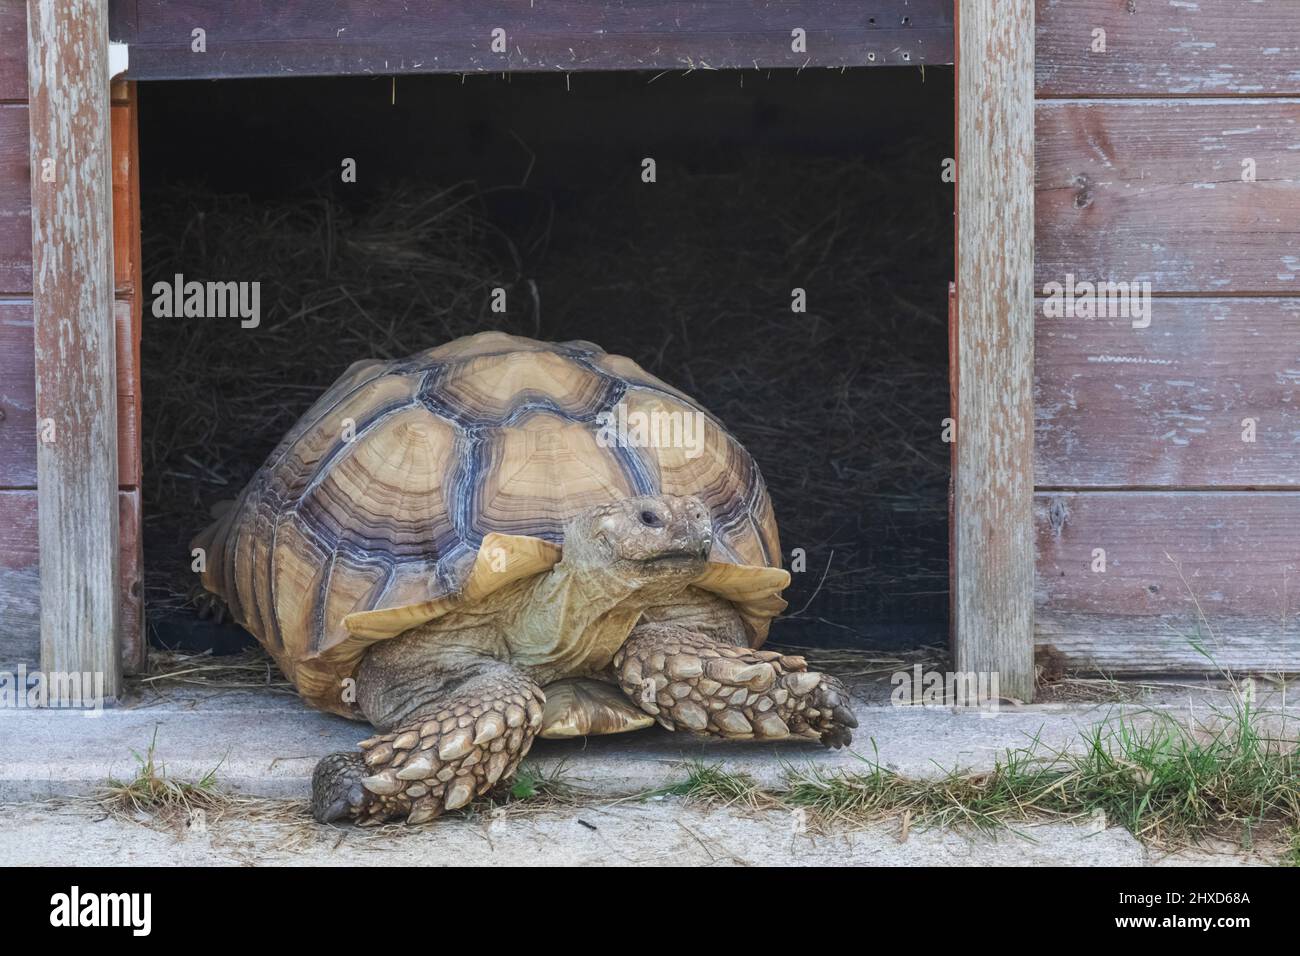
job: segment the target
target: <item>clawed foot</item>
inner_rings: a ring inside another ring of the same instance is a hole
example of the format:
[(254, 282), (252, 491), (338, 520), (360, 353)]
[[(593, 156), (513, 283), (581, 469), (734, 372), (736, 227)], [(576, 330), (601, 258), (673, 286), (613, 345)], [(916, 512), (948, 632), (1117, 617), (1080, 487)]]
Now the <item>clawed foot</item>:
[(200, 585), (194, 585), (189, 594), (189, 602), (196, 610), (198, 618), (202, 620), (210, 619), (217, 624), (221, 624), (231, 619), (228, 606), (223, 599), (205, 589)]
[(311, 808), (313, 817), (319, 822), (326, 823), (360, 816), (366, 809), (368, 793), (362, 783), (362, 779), (369, 774), (361, 755), (357, 753), (335, 753), (320, 759), (313, 773)]
[(836, 748), (850, 744), (857, 721), (850, 707), (850, 697), (840, 680), (829, 674), (808, 671), (804, 658), (727, 645), (678, 626), (646, 624), (639, 627), (613, 660), (623, 691), (669, 730), (682, 729), (728, 737), (776, 739), (793, 736), (817, 738), (827, 747)]
[(322, 824), (347, 818), (366, 826), (402, 816), (411, 824), (425, 823), (447, 811), (461, 808), (514, 773), (542, 722), (544, 695), (532, 682), (520, 680), (493, 698), (468, 696), (407, 727), (360, 742), (361, 753), (337, 753), (321, 759), (312, 777), (312, 815)]

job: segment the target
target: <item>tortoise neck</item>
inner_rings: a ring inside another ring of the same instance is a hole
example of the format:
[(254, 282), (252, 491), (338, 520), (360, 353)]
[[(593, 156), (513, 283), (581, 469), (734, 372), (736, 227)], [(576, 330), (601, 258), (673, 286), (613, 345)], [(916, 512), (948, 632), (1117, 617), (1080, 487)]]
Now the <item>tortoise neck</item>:
[(594, 675), (605, 669), (647, 607), (666, 602), (690, 585), (687, 580), (631, 579), (608, 568), (569, 566), (563, 560), (548, 573), (538, 577), (527, 599), (522, 604), (508, 638), (516, 662), (539, 669), (542, 682), (570, 676)]

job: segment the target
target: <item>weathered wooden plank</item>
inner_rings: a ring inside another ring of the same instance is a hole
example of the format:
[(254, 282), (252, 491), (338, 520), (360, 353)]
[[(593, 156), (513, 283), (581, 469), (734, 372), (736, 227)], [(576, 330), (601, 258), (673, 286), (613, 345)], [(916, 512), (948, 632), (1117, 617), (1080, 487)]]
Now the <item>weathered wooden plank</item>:
[(36, 476), (35, 366), (31, 306), (30, 302), (0, 301), (0, 488), (34, 487)]
[(26, 5), (25, 0), (0, 0), (0, 101), (25, 101), (27, 97)]
[(33, 669), (40, 666), (40, 633), (39, 610), (40, 588), (36, 494), (34, 490), (20, 491), (0, 490), (0, 540), (5, 544), (0, 550), (0, 670), (13, 671), (19, 663)]
[(120, 491), (118, 497), (119, 510), (120, 600), (121, 610), (119, 652), (123, 674), (135, 674), (145, 671), (147, 657), (146, 614), (145, 615), (142, 509), (141, 492), (137, 489)]
[[(1300, 294), (1300, 100), (1080, 102), (1040, 102), (1037, 109), (1036, 280), (1040, 288), (1049, 281), (1063, 281), (1067, 272), (1088, 280), (1151, 281), (1155, 292)], [(1253, 170), (1254, 182), (1242, 179)]]
[(25, 295), (30, 291), (32, 282), (31, 185), (28, 122), (28, 106), (0, 103), (0, 295)]
[[(1040, 654), (1058, 655), (1067, 666), (1109, 672), (1290, 671), (1300, 668), (1300, 492), (1086, 492), (1037, 494), (1035, 508), (1038, 547), (1036, 640)], [(1102, 556), (1105, 570), (1093, 570)]]
[(962, 671), (998, 672), (1003, 693), (1028, 701), (1033, 695), (1032, 365), (1033, 361), (1033, 179), (1034, 161), (1033, 8), (1031, 0), (1008, 0), (999, 4), (959, 4), (957, 22), (957, 323), (955, 360), (958, 374), (954, 536), (956, 574), (954, 594), (956, 668)]
[[(948, 282), (948, 332), (949, 412), (954, 422), (956, 418), (960, 388), (956, 357), (958, 353), (958, 332), (957, 295), (955, 282)], [(957, 561), (955, 528), (956, 522), (955, 476), (958, 471), (957, 444), (953, 440), (949, 449), (950, 471), (947, 500), (949, 539), (948, 546), (949, 574), (949, 594), (955, 594), (957, 585), (956, 576)], [(955, 660), (957, 643), (956, 616), (953, 603), (949, 601), (949, 627), (948, 640), (949, 652)]]
[[(325, 0), (311, 3), (276, 0), (231, 0), (218, 7), (203, 0), (144, 0), (112, 4), (112, 39), (131, 43), (129, 77), (137, 80), (156, 79), (502, 71), (640, 70), (859, 66), (952, 63), (952, 0), (774, 0), (760, 4), (747, 0), (639, 0), (629, 3), (553, 0), (535, 4), (490, 0), (469, 4), (445, 0), (416, 4), (362, 0)], [(194, 52), (193, 30), (204, 29), (206, 52)], [(494, 29), (505, 31), (502, 52), (493, 51)], [(792, 30), (806, 31), (806, 48), (795, 48)]]
[(113, 305), (112, 214), (106, 7), (95, 0), (28, 0), (31, 167), (38, 170), (49, 159), (56, 174), (32, 178), (33, 290), (38, 434), (47, 419), (53, 428), (37, 445), (41, 590), (41, 660), (44, 670), (103, 672), (105, 692), (115, 698), (120, 691), (119, 520), (117, 500), (117, 445), (116, 356)]
[[(37, 494), (36, 490), (0, 490), (0, 540), (5, 544), (0, 550), (0, 670), (12, 670), (19, 662), (31, 669), (40, 665), (40, 603), (39, 544)], [(131, 530), (140, 528), (140, 491), (120, 491), (117, 503), (123, 535), (120, 542), (120, 557), (123, 588), (120, 596), (123, 668), (130, 674), (142, 666), (145, 643), (141, 538)]]
[(140, 403), (139, 329), (138, 312), (134, 300), (118, 300), (114, 301), (114, 314), (116, 358), (117, 434), (118, 484), (122, 487), (137, 487), (140, 483), (141, 468), (140, 417)]
[(1044, 318), (1041, 300), (1036, 325), (1035, 380), (1035, 473), (1038, 486), (1061, 487), (1300, 487), (1300, 299), (1256, 298), (1153, 299), (1150, 328), (1134, 329), (1132, 319)]
[(122, 102), (113, 106), (114, 232), (115, 285), (118, 304), (115, 310), (118, 355), (117, 370), (117, 390), (119, 397), (119, 483), (126, 486), (139, 486), (142, 473), (141, 444), (142, 401), (140, 356), (144, 291), (142, 278), (140, 184), (137, 90), (134, 82), (113, 84)]
[(136, 259), (139, 236), (138, 203), (138, 176), (134, 138), (135, 122), (134, 107), (128, 103), (116, 104), (111, 107), (112, 161), (113, 245), (115, 291), (118, 297), (130, 297), (135, 291), (135, 275), (139, 264)]
[[(36, 486), (37, 429), (36, 424), (34, 329), (30, 302), (0, 302), (0, 488), (27, 488)], [(123, 487), (138, 487), (140, 479), (140, 451), (139, 326), (131, 301), (119, 300), (114, 303), (115, 344), (118, 368), (116, 387), (118, 411), (118, 484)]]
[[(1041, 96), (1300, 94), (1300, 10), (1294, 0), (1142, 0), (1130, 3), (1119, 0), (1037, 0), (1036, 86)], [(1095, 30), (1104, 30), (1105, 52), (1094, 52)]]

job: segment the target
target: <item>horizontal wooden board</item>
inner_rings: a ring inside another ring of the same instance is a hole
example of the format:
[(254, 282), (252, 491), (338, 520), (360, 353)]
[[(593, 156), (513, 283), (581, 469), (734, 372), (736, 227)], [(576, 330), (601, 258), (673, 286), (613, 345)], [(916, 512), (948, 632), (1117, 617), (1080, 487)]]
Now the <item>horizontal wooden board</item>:
[[(1086, 492), (1036, 494), (1035, 501), (1037, 548), (1036, 639), (1040, 654), (1057, 655), (1066, 666), (1107, 672), (1300, 671), (1300, 492)], [(1105, 572), (1092, 570), (1094, 549), (1105, 549)]]
[[(35, 362), (31, 302), (0, 302), (0, 488), (30, 488), (36, 485)], [(140, 479), (138, 348), (132, 333), (132, 305), (130, 301), (119, 300), (115, 303), (118, 385), (119, 483), (124, 487), (137, 487)]]
[[(1036, 78), (1039, 96), (1300, 94), (1300, 10), (1294, 0), (1135, 0), (1037, 0)], [(1105, 52), (1093, 52), (1094, 30), (1105, 30)]]
[[(1130, 319), (1044, 318), (1040, 299), (1035, 331), (1036, 484), (1049, 487), (1238, 486), (1300, 487), (1300, 299), (1258, 298), (1157, 299), (1152, 299), (1150, 328), (1135, 329)], [(1246, 419), (1254, 419), (1254, 442), (1247, 440)]]
[[(142, 0), (110, 4), (110, 36), (131, 45), (129, 77), (136, 80), (160, 79), (497, 71), (550, 71), (832, 67), (953, 62), (953, 0), (737, 0), (640, 0), (630, 3), (594, 3), (589, 0), (548, 0), (544, 3), (485, 0), (469, 3), (440, 0), (418, 4), (371, 0), (298, 0), (232, 0), (217, 6), (203, 0)], [(206, 30), (206, 53), (192, 51), (192, 30)], [(791, 49), (794, 29), (806, 32), (806, 50)], [(505, 30), (504, 52), (493, 52), (493, 29)]]
[(29, 294), (32, 286), (32, 244), (31, 191), (28, 110), (25, 105), (0, 104), (0, 295)]
[[(36, 492), (31, 490), (0, 490), (0, 540), (5, 544), (0, 550), (0, 670), (10, 670), (19, 663), (31, 668), (39, 666), (39, 610), (40, 604), (39, 559)], [(144, 642), (143, 589), (143, 568), (140, 536), (140, 499), (138, 491), (121, 491), (118, 496), (119, 508), (122, 595), (121, 618), (124, 666), (129, 674), (143, 663)]]
[(26, 0), (0, 0), (0, 101), (25, 101), (28, 95), (26, 41)]
[(0, 302), (0, 487), (34, 487), (36, 471), (36, 438), (34, 351), (31, 302)]
[[(1087, 280), (1150, 280), (1156, 293), (1300, 294), (1300, 100), (1250, 100), (1231, 101), (1157, 100), (1102, 102), (1040, 102), (1037, 107), (1036, 242), (1036, 284), (1040, 292), (1047, 281), (1063, 281), (1067, 272)], [(1256, 182), (1243, 182), (1244, 161), (1253, 161)]]

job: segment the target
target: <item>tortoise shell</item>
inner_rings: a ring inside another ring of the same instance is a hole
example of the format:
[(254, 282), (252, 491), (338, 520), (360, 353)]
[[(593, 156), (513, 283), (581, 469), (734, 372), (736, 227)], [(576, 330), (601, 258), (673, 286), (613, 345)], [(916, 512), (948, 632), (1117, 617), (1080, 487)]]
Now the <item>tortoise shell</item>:
[[(636, 494), (695, 494), (710, 509), (714, 527), (712, 584), (700, 584), (737, 601), (756, 647), (764, 639), (770, 617), (785, 606), (778, 594), (786, 572), (753, 581), (733, 567), (780, 568), (780, 547), (771, 501), (758, 467), (738, 441), (692, 399), (641, 369), (635, 362), (585, 342), (552, 344), (490, 331), (401, 359), (354, 363), (295, 424), (230, 509), (193, 542), (205, 550), (204, 586), (227, 602), (233, 618), (260, 640), (311, 704), (353, 716), (349, 704), (340, 705), (337, 680), (351, 672), (367, 644), (401, 631), (357, 625), (382, 609), (424, 608), (415, 622), (428, 620), (462, 600), (481, 600), (500, 581), (545, 569), (558, 560), (565, 522), (581, 510)], [(700, 413), (703, 441), (695, 446), (610, 440), (609, 425), (622, 411), (630, 422), (634, 412)], [(469, 586), (487, 537), (495, 541), (535, 541), (538, 547), (524, 553), (517, 572), (484, 589)]]

